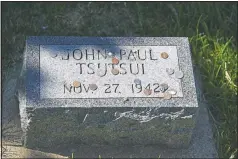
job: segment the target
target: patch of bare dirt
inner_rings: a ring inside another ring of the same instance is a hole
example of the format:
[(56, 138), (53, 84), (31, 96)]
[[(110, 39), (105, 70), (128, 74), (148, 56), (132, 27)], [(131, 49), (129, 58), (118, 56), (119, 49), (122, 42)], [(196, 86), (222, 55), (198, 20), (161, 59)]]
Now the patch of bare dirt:
[(58, 155), (59, 154), (48, 153), (40, 151), (29, 149), (23, 147), (19, 145), (13, 145), (10, 143), (3, 143), (2, 147), (2, 151), (1, 152), (2, 158), (67, 158), (69, 157)]

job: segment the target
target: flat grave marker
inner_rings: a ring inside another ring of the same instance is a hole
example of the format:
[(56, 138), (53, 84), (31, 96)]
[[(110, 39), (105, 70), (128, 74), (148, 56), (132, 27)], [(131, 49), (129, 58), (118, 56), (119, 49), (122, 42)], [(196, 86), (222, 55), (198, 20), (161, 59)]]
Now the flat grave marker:
[(19, 86), (19, 97), (21, 121), (22, 129), (24, 133), (23, 139), (25, 147), (48, 147), (60, 144), (82, 144), (135, 145), (158, 144), (166, 145), (169, 147), (179, 148), (188, 146), (194, 128), (198, 110), (198, 105), (188, 38), (182, 37), (65, 37), (51, 37), (43, 36), (41, 37), (28, 37), (26, 44), (26, 48), (24, 56), (24, 62)]

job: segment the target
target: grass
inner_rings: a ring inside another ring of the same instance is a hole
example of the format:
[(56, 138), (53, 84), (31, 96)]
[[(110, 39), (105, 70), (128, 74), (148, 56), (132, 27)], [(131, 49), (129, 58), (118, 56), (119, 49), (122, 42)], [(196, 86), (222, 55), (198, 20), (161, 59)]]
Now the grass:
[(203, 80), (204, 92), (204, 96), (209, 106), (209, 111), (214, 127), (214, 134), (219, 154), (219, 157), (237, 157), (237, 64), (237, 2), (192, 2), (188, 3), (182, 2), (151, 2), (147, 3), (143, 2), (67, 2), (36, 2), (32, 3), (22, 2), (2, 2), (2, 61), (3, 81), (6, 77), (8, 68), (12, 67), (21, 61), (26, 36), (33, 35), (52, 35), (75, 36), (176, 36), (188, 36), (190, 40), (193, 56), (194, 63), (200, 68)]

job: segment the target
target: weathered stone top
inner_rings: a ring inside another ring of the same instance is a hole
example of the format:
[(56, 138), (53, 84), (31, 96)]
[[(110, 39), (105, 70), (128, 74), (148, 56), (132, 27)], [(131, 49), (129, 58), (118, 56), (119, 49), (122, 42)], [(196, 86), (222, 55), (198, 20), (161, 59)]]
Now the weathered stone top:
[(53, 37), (41, 36), (39, 37), (28, 37), (26, 44), (23, 69), (23, 79), (25, 82), (25, 99), (27, 107), (124, 107), (198, 107), (190, 52), (188, 38), (182, 37), (102, 37)]

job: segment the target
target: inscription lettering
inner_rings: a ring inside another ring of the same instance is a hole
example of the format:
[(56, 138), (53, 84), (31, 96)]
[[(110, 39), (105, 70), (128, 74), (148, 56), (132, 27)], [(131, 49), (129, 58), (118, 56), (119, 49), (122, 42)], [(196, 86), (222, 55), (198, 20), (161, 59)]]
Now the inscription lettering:
[(120, 93), (122, 92), (118, 91), (119, 84), (104, 84), (105, 87), (106, 85), (105, 93)]
[[(73, 58), (76, 60), (81, 60), (83, 56), (82, 51), (78, 49), (75, 49), (73, 52)], [(69, 54), (68, 53), (68, 55), (69, 55)]]
[[(155, 93), (161, 92), (159, 83), (149, 83), (147, 84), (143, 84), (145, 85), (139, 84), (131, 84), (131, 89), (132, 93), (143, 93), (141, 92), (145, 89), (153, 90), (154, 94)], [(64, 84), (64, 93), (72, 93), (72, 89), (73, 87), (73, 92), (78, 94), (83, 92), (88, 93), (90, 89), (88, 84), (82, 84), (78, 87), (74, 87), (70, 85)], [(120, 88), (120, 84), (104, 84), (104, 93), (121, 93)]]
[[(155, 93), (165, 92), (164, 87), (157, 82), (162, 82), (166, 84), (171, 88), (177, 91), (175, 95), (177, 98), (182, 96), (180, 79), (176, 78), (174, 75), (170, 75), (166, 72), (166, 68), (170, 68), (174, 70), (175, 73), (179, 68), (176, 46), (141, 46), (137, 45), (131, 46), (120, 46), (109, 44), (111, 45), (44, 45), (40, 46), (40, 63), (42, 79), (50, 76), (50, 80), (42, 81), (41, 90), (40, 97), (47, 98), (53, 97), (60, 98), (101, 98), (134, 97), (159, 97)], [(162, 58), (161, 53), (165, 52), (169, 55), (167, 59)], [(55, 88), (56, 94), (52, 94), (50, 89)], [(118, 62), (115, 62), (114, 58), (118, 58)], [(56, 68), (48, 69), (52, 67)], [(57, 89), (58, 85), (60, 89)]]

